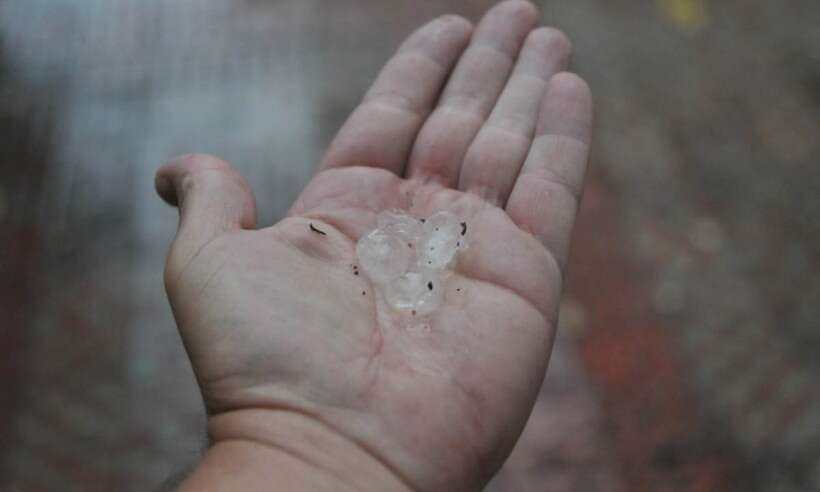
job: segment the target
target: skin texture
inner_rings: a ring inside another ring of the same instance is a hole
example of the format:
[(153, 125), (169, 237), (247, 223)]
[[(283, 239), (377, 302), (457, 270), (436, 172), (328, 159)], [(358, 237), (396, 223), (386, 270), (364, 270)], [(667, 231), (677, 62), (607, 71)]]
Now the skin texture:
[[(165, 164), (157, 173), (157, 193), (180, 209), (180, 226), (167, 260), (165, 280), (170, 301), (209, 413), (213, 450), (183, 487), (189, 490), (231, 489), (218, 477), (243, 475), (245, 490), (265, 490), (266, 476), (297, 475), (314, 466), (355, 490), (369, 487), (343, 475), (359, 473), (384, 482), (372, 490), (476, 490), (485, 484), (509, 454), (529, 415), (545, 372), (553, 339), (564, 266), (588, 154), (591, 119), (591, 93), (581, 78), (565, 72), (572, 46), (556, 29), (538, 28), (539, 12), (527, 1), (511, 0), (495, 5), (475, 27), (462, 18), (447, 15), (420, 28), (399, 48), (330, 146), (318, 172), (280, 223), (256, 230), (254, 197), (247, 183), (230, 165), (211, 156), (187, 155)], [(379, 211), (401, 207), (422, 218), (438, 210), (450, 210), (468, 223), (471, 247), (460, 255), (455, 274), (446, 285), (445, 302), (429, 320), (404, 319), (387, 306), (363, 274), (354, 274), (356, 240), (373, 224)], [(301, 489), (322, 489), (315, 483), (302, 483)], [(338, 449), (337, 458), (321, 449)]]

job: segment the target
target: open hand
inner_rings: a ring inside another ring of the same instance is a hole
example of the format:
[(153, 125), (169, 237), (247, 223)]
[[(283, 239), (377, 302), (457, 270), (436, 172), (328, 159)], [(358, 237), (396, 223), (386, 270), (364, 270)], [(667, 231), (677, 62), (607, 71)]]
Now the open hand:
[[(157, 174), (158, 193), (180, 207), (180, 226), (166, 265), (166, 288), (209, 413), (212, 440), (248, 438), (245, 424), (230, 427), (231, 416), (252, 415), (254, 422), (268, 414), (294, 413), (344, 438), (377, 460), (406, 486), (424, 490), (471, 490), (481, 487), (508, 456), (529, 415), (545, 371), (553, 339), (564, 266), (587, 159), (591, 118), (591, 96), (583, 80), (564, 72), (572, 48), (564, 35), (552, 28), (536, 28), (540, 15), (528, 1), (508, 0), (490, 10), (475, 29), (465, 19), (449, 15), (435, 20), (413, 33), (389, 61), (331, 145), (319, 170), (283, 220), (271, 227), (256, 230), (254, 197), (247, 183), (229, 165), (213, 157), (189, 154), (164, 165)], [(427, 322), (408, 327), (380, 298), (366, 277), (356, 273), (355, 244), (381, 210), (401, 207), (420, 217), (450, 209), (469, 224), (470, 246), (459, 258), (455, 275), (446, 285), (445, 302)]]

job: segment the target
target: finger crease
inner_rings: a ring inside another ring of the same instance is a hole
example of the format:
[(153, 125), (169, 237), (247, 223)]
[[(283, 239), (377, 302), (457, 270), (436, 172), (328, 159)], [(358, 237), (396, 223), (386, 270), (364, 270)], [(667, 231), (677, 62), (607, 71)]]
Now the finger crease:
[(394, 61), (404, 58), (409, 58), (433, 65), (435, 69), (436, 69), (443, 73), (448, 71), (452, 63), (444, 63), (436, 59), (426, 52), (418, 49), (409, 49), (398, 52)]
[[(438, 107), (440, 110), (457, 117), (468, 120), (477, 120), (480, 124), (484, 122), (488, 115), (486, 111), (467, 109), (460, 104), (458, 105), (454, 102), (448, 101)], [(460, 97), (462, 104), (465, 99), (470, 99), (477, 100), (477, 98), (470, 98), (465, 97), (461, 98)]]
[(528, 144), (531, 140), (534, 133), (534, 124), (521, 118), (509, 117), (490, 117), (483, 127), (525, 140)]
[(380, 107), (409, 114), (415, 117), (422, 117), (430, 112), (431, 108), (431, 104), (421, 104), (414, 102), (411, 98), (395, 93), (378, 93), (368, 97), (362, 105)]
[(506, 63), (510, 66), (514, 63), (516, 58), (515, 54), (509, 52), (495, 44), (490, 42), (477, 40), (472, 43), (470, 48), (476, 52), (480, 52), (485, 50), (501, 56)]
[(530, 178), (549, 185), (556, 186), (570, 196), (577, 206), (580, 199), (580, 191), (565, 177), (546, 167), (542, 167), (537, 171), (523, 171), (520, 176), (520, 179)]

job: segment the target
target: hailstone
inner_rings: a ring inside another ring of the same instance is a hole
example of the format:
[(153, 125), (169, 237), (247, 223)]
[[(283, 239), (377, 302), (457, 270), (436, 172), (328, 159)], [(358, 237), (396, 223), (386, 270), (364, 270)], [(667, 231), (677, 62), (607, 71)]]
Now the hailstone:
[(387, 285), (385, 292), (385, 298), (388, 304), (398, 310), (409, 311), (414, 314), (421, 315), (428, 315), (439, 306), (443, 299), (443, 290), (439, 280), (439, 276), (433, 271), (409, 271)]
[(378, 215), (375, 228), (361, 237), (356, 246), (356, 252), (359, 263), (376, 288), (380, 290), (387, 304), (397, 311), (412, 315), (427, 315), (432, 313), (444, 300), (444, 283), (459, 251), (467, 247), (466, 223), (450, 212), (440, 211), (425, 219), (415, 218), (400, 210), (389, 210)]
[(381, 284), (386, 283), (402, 275), (408, 268), (414, 256), (406, 242), (396, 235), (391, 234), (383, 229), (375, 229), (364, 236), (358, 241), (356, 250), (360, 265), (374, 283)]
[(420, 268), (437, 269), (444, 269), (451, 263), (465, 238), (461, 234), (462, 228), (459, 219), (454, 215), (448, 212), (437, 212), (424, 222), (424, 234), (418, 250), (418, 260)]

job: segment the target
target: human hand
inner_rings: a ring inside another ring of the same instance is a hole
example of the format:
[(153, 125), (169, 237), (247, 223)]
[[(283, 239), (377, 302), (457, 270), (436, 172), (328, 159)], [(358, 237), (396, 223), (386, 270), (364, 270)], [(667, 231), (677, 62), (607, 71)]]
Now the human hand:
[[(367, 487), (322, 452), (326, 449), (350, 449), (350, 457), (392, 483), (374, 489), (473, 490), (481, 487), (501, 465), (521, 433), (540, 387), (552, 345), (564, 266), (587, 159), (591, 120), (591, 95), (583, 80), (564, 72), (570, 53), (570, 42), (555, 29), (535, 28), (540, 15), (528, 1), (509, 0), (491, 9), (475, 29), (460, 17), (444, 16), (415, 31), (389, 62), (332, 143), (318, 172), (282, 221), (271, 227), (256, 230), (254, 198), (248, 184), (228, 164), (208, 156), (189, 154), (161, 167), (156, 184), (160, 196), (180, 208), (180, 226), (168, 257), (165, 275), (167, 292), (209, 414), (209, 432), (215, 445), (248, 441), (316, 467), (352, 487)], [(372, 226), (380, 210), (403, 208), (422, 218), (440, 210), (451, 210), (470, 225), (470, 248), (461, 253), (444, 301), (423, 329), (407, 329), (377, 294), (365, 276), (354, 274), (356, 240)], [(195, 474), (189, 483), (214, 485), (214, 474)], [(299, 435), (316, 442), (298, 445)]]

